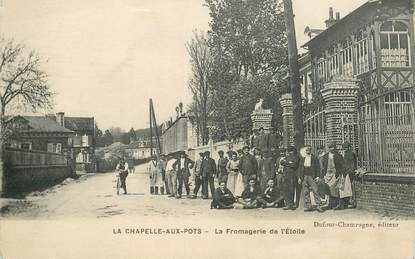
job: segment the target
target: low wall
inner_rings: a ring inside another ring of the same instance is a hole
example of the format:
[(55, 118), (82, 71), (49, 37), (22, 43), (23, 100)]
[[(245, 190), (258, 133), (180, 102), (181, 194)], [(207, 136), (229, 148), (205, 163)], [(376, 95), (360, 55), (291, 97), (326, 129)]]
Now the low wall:
[(415, 216), (415, 175), (404, 175), (368, 173), (357, 179), (354, 183), (358, 208), (374, 211), (386, 215), (398, 215), (407, 217), (411, 217)]
[(23, 196), (29, 192), (41, 190), (59, 183), (67, 178), (71, 176), (71, 172), (70, 167), (65, 165), (31, 166), (13, 166), (9, 163), (5, 163), (4, 170), (6, 183), (4, 187), (4, 196), (9, 197), (17, 197)]
[(225, 153), (231, 150), (236, 151), (242, 149), (245, 144), (242, 141), (234, 143), (229, 141), (221, 141), (223, 142), (218, 142), (214, 143), (212, 142), (209, 144), (204, 146), (194, 147), (188, 152), (189, 158), (193, 160), (198, 159), (198, 155), (199, 153), (208, 151), (211, 153), (211, 157), (216, 161), (219, 159), (218, 151), (223, 150)]
[(4, 152), (4, 165), (3, 169), (4, 175), (4, 180), (2, 194), (7, 197), (20, 197), (32, 191), (41, 190), (56, 184), (71, 176), (72, 171), (70, 166), (67, 161), (66, 157), (62, 154), (51, 153), (42, 151), (29, 150), (6, 148)]

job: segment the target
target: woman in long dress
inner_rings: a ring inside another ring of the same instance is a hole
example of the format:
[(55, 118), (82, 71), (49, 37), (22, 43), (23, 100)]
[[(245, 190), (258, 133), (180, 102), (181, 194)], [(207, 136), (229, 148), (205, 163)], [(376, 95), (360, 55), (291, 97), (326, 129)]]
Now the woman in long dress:
[(228, 162), (227, 167), (228, 174), (227, 187), (231, 192), (235, 194), (237, 179), (237, 177), (239, 173), (239, 161), (237, 155), (237, 153), (233, 152), (232, 153), (231, 158)]
[(164, 183), (162, 174), (163, 170), (163, 163), (161, 163), (159, 158), (155, 156), (153, 156), (151, 161), (149, 163), (148, 168), (150, 179), (150, 190), (151, 194), (152, 194), (158, 195), (160, 190), (160, 194), (164, 194)]

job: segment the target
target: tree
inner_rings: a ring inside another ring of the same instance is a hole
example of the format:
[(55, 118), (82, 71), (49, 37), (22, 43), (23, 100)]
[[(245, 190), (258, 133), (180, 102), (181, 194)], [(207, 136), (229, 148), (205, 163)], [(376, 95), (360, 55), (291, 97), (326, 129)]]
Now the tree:
[(208, 122), (208, 117), (210, 110), (209, 101), (212, 96), (212, 88), (208, 80), (211, 70), (213, 60), (211, 55), (206, 37), (204, 33), (195, 31), (192, 40), (186, 44), (186, 46), (190, 59), (192, 74), (189, 83), (189, 88), (191, 91), (193, 98), (193, 104), (190, 111), (194, 116), (197, 122), (198, 131), (201, 138), (202, 144), (207, 144), (209, 139)]
[(42, 58), (33, 50), (29, 51), (23, 44), (18, 44), (11, 40), (0, 37), (0, 126), (0, 194), (3, 194), (3, 189), (5, 182), (3, 171), (3, 155), (4, 141), (11, 129), (6, 129), (5, 117), (7, 113), (7, 108), (12, 104), (20, 104), (32, 108), (34, 111), (39, 108), (49, 108), (51, 105), (53, 94), (49, 87), (46, 73), (42, 70), (41, 65), (43, 62)]
[(14, 102), (20, 102), (30, 107), (35, 110), (39, 108), (51, 107), (51, 103), (53, 94), (48, 84), (47, 75), (41, 68), (42, 58), (33, 50), (29, 52), (23, 44), (17, 44), (12, 40), (7, 40), (3, 38), (0, 38), (0, 101), (1, 109), (0, 114), (1, 118), (4, 118), (8, 105)]
[[(208, 35), (208, 43), (213, 61), (209, 81), (213, 90), (213, 104), (215, 108), (210, 117), (210, 125), (214, 132), (215, 140), (232, 139), (250, 131), (250, 114), (259, 98), (267, 98), (267, 94), (277, 99), (280, 92), (278, 88), (281, 84), (281, 77), (287, 66), (287, 43), (285, 33), (284, 15), (281, 3), (275, 0), (252, 0), (248, 1), (234, 0), (204, 0), (210, 11), (211, 20)], [(267, 103), (276, 111), (278, 105), (274, 105), (275, 101)], [(256, 89), (269, 89), (265, 92), (258, 93)], [(260, 87), (254, 84), (260, 82)]]
[(294, 17), (291, 0), (283, 0), (284, 4), (285, 22), (286, 26), (286, 30), (288, 41), (289, 72), (289, 76), (292, 96), (293, 108), (293, 113), (294, 143), (298, 151), (304, 144), (304, 136), (303, 113), (301, 91), (300, 78), (296, 38), (295, 32)]
[(106, 130), (104, 134), (104, 140), (105, 146), (112, 145), (110, 144), (114, 143), (114, 139), (110, 131), (111, 130)]

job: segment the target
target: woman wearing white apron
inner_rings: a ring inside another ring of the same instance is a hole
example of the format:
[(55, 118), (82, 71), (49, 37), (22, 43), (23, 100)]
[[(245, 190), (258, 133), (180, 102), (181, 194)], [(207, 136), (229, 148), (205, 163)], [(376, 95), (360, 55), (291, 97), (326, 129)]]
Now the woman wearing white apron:
[(162, 175), (163, 169), (163, 165), (160, 161), (156, 156), (153, 156), (151, 161), (149, 163), (148, 168), (150, 179), (150, 190), (151, 194), (159, 195), (159, 190), (160, 190), (160, 194), (164, 194), (164, 183)]

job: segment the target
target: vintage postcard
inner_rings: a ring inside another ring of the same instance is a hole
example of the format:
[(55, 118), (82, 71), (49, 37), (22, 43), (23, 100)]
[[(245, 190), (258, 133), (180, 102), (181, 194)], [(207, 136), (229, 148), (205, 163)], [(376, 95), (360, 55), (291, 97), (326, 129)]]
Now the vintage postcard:
[(406, 259), (415, 258), (415, 0), (137, 0), (0, 0), (0, 259), (163, 258), (249, 258)]

